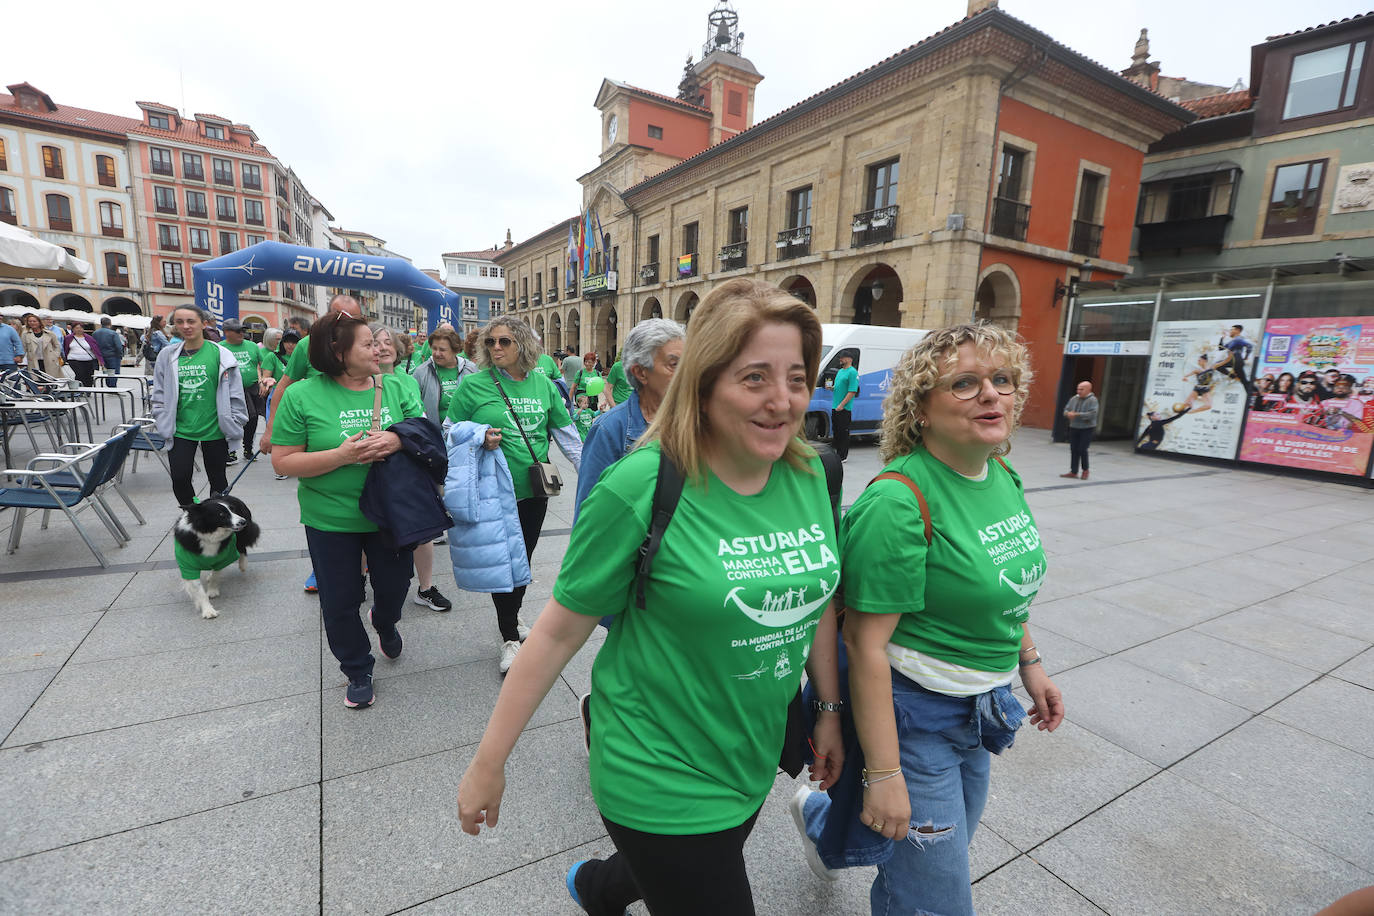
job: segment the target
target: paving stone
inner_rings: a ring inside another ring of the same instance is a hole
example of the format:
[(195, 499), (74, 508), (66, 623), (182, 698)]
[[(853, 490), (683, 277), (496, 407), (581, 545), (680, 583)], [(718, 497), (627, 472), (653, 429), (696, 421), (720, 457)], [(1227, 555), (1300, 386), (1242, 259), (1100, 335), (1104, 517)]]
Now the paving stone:
[[(1179, 628), (1176, 623), (1147, 611), (1125, 608), (1096, 596), (1098, 591), (1046, 602), (1037, 601), (1032, 611), (1032, 633), (1043, 627), (1102, 652), (1110, 653), (1148, 642)], [(1055, 577), (1052, 569), (1047, 581)]]
[(506, 768), (507, 784), (497, 826), (474, 838), (461, 833), (456, 810), (457, 789), (474, 747), (436, 754), (325, 782), (324, 786), (323, 913), (388, 913), (428, 900), (595, 840), (606, 833), (591, 798), (578, 724), (569, 722), (523, 734)]
[[(323, 774), (328, 779), (479, 742), (504, 681), (492, 661), (482, 661), (375, 680), (376, 704), (363, 710), (344, 707), (342, 688), (323, 691)], [(530, 728), (576, 720), (580, 726), (575, 697), (563, 690), (552, 690), (531, 718)]]
[[(315, 607), (316, 600), (304, 594), (301, 587), (311, 568), (309, 559), (296, 559), (264, 561), (254, 557), (256, 550), (250, 551), (246, 571), (241, 573), (235, 565), (223, 570), (220, 581), (222, 597), (211, 601), (219, 608), (221, 600), (227, 606), (261, 605), (288, 608), (304, 607), (307, 600)], [(140, 571), (112, 605), (116, 609), (158, 605), (179, 601), (191, 606), (177, 568)], [(173, 560), (172, 547), (169, 543), (156, 560)]]
[[(993, 759), (988, 803), (981, 820), (1019, 851), (1026, 851), (1158, 772), (1160, 768), (1067, 720), (1052, 733), (1038, 731), (1028, 724), (1019, 731), (1014, 747)], [(1066, 704), (1073, 703), (1066, 690)]]
[(53, 851), (0, 863), (0, 912), (58, 914), (137, 913), (143, 916), (182, 916), (189, 913), (297, 914), (317, 911), (319, 894), (319, 791), (314, 785), (93, 840)]
[(1102, 599), (1128, 609), (1145, 612), (1162, 619), (1172, 621), (1179, 627), (1190, 626), (1238, 608), (1240, 604), (1229, 600), (1224, 593), (1204, 595), (1170, 585), (1159, 577), (1137, 579), (1091, 592), (1085, 597)]
[(1059, 634), (1050, 628), (1040, 624), (1033, 609), (1031, 631), (1037, 647), (1040, 651), (1046, 671), (1052, 675), (1102, 657), (1104, 652)]
[(1356, 685), (1334, 676), (1327, 676), (1302, 689), (1267, 711), (1266, 716), (1350, 750), (1374, 759), (1374, 732), (1366, 725), (1374, 722), (1374, 688)]
[[(1340, 601), (1315, 595), (1310, 588), (1303, 588), (1254, 605), (1249, 609), (1280, 615), (1318, 629), (1340, 634), (1365, 643), (1374, 643), (1374, 613), (1370, 612), (1371, 603), (1362, 603), (1354, 594), (1347, 592)], [(1374, 586), (1369, 586), (1371, 602), (1374, 602)], [(1346, 583), (1360, 586), (1364, 583)]]
[(1161, 916), (1252, 916), (1257, 913), (1313, 913), (1343, 894), (1371, 884), (1371, 874), (1309, 843), (1312, 831), (1279, 828), (1179, 776), (1166, 771), (1037, 848), (1033, 857), (1040, 865), (1107, 913)]
[(1257, 608), (1247, 608), (1201, 624), (1196, 628), (1200, 632), (1312, 670), (1324, 673), (1352, 658), (1368, 647), (1369, 643), (1298, 622), (1287, 616), (1268, 613)]
[(43, 618), (24, 618), (7, 621), (4, 627), (4, 654), (0, 656), (0, 674), (26, 670), (58, 667), (65, 663), (78, 646), (100, 619), (99, 612)]
[(180, 650), (125, 659), (66, 665), (7, 741), (4, 746), (47, 740), (104, 729), (304, 693), (316, 689), (318, 665), (317, 639), (311, 634)]
[[(1370, 758), (1266, 717), (1259, 717), (1228, 734), (1174, 768), (1174, 772), (1276, 826), (1351, 863), (1374, 865), (1374, 782)], [(1363, 717), (1359, 709), (1347, 710), (1354, 722)], [(1306, 772), (1320, 778), (1293, 779), (1293, 774)], [(1297, 825), (1320, 825), (1319, 829), (1299, 829)]]
[[(91, 576), (70, 576), (58, 571), (46, 571), (17, 583), (0, 584), (0, 621), (34, 618), (49, 618), (104, 610), (135, 576), (131, 573), (122, 573)], [(8, 564), (0, 566), (0, 572), (10, 572)]]
[(1009, 916), (1091, 916), (1105, 912), (1027, 856), (1021, 856), (975, 884), (973, 888), (974, 903), (978, 913), (987, 916), (1002, 914)]
[[(405, 645), (400, 659), (390, 660), (381, 655), (375, 631), (365, 619), (368, 602), (362, 611), (365, 627), (372, 642), (375, 665), (373, 675), (377, 682), (422, 671), (467, 664), (480, 660), (489, 660), (494, 672), (502, 645), (493, 610), (488, 606), (475, 609), (462, 609), (455, 600), (455, 609), (442, 613), (411, 603), (406, 604), (399, 627)], [(322, 655), (321, 683), (325, 688), (344, 687), (347, 682), (328, 646), (323, 627), (319, 626)]]
[(1067, 719), (1137, 756), (1160, 766), (1168, 766), (1249, 718), (1244, 709), (1117, 658), (1104, 658), (1059, 675), (1055, 680), (1064, 695)]
[(1312, 681), (1313, 671), (1194, 631), (1186, 631), (1168, 635), (1148, 644), (1125, 651), (1119, 657), (1136, 665), (1253, 712), (1260, 712)]
[(1332, 672), (1333, 676), (1358, 685), (1374, 690), (1374, 649), (1366, 651)]
[(172, 603), (118, 607), (105, 613), (71, 659), (75, 664), (140, 656), (183, 649), (253, 641), (269, 637), (316, 633), (321, 629), (318, 613), (308, 614), (300, 609), (245, 600), (226, 592), (212, 602), (221, 615), (211, 620), (202, 619), (187, 596), (174, 594)]
[(57, 668), (31, 669), (0, 675), (0, 742), (21, 720), (57, 673)]
[(26, 855), (316, 782), (319, 777), (319, 703), (313, 695), (288, 698), (0, 750), (0, 797), (6, 798), (6, 817), (0, 825), (0, 859)]

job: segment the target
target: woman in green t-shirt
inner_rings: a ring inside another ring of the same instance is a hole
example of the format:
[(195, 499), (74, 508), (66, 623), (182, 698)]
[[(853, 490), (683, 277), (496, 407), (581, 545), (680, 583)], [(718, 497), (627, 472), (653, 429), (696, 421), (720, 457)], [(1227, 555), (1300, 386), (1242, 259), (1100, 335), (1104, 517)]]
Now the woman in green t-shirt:
[[(547, 462), (550, 442), (556, 442), (575, 467), (580, 467), (581, 439), (556, 387), (544, 374), (533, 371), (540, 352), (537, 339), (527, 324), (518, 318), (504, 317), (493, 319), (481, 329), (475, 363), (483, 370), (466, 376), (452, 396), (444, 426), (468, 420), (491, 427), (486, 434), (485, 448), (502, 450), (510, 471), (527, 561), (536, 547), (548, 505), (548, 498), (535, 495), (529, 476), (534, 461)], [(526, 586), (519, 586), (509, 592), (492, 592), (502, 644), (498, 668), (503, 676), (509, 669), (530, 629), (519, 618)]]
[(967, 851), (987, 798), (991, 755), (1009, 748), (1026, 713), (1009, 688), (1016, 674), (1034, 705), (1028, 719), (1041, 730), (1053, 731), (1064, 718), (1063, 696), (1047, 675), (1028, 629), (1029, 608), (1046, 572), (1045, 555), (1018, 476), (1004, 461), (1026, 397), (1030, 375), (1026, 347), (996, 325), (981, 322), (933, 331), (899, 359), (884, 406), (879, 453), (888, 465), (845, 514), (842, 533), (846, 644), (855, 724), (864, 756), (862, 790), (856, 773), (827, 798), (802, 788), (791, 802), (814, 871), (829, 878), (828, 868), (855, 863), (854, 851), (892, 845), (891, 857), (880, 865), (870, 894), (874, 913), (936, 912), (958, 916), (974, 914)]
[[(742, 849), (775, 778), (790, 702), (805, 668), (830, 711), (821, 712), (812, 739), (819, 759), (812, 776), (828, 786), (843, 764), (832, 598), (839, 581), (838, 543), (824, 475), (815, 453), (798, 436), (820, 361), (821, 329), (812, 309), (774, 286), (740, 278), (715, 289), (699, 307), (675, 376), (642, 446), (606, 470), (582, 506), (554, 591), (510, 674), (459, 792), (459, 813), (466, 833), (495, 824), (504, 787), (503, 768), (518, 736), (558, 675), (606, 613), (619, 616), (594, 664), (590, 748), (591, 788), (617, 853), (610, 858), (576, 863), (566, 878), (573, 899), (593, 913), (618, 913), (641, 897), (654, 914), (741, 916), (755, 912)], [(646, 584), (644, 607), (637, 607), (635, 582), (639, 548), (646, 535), (660, 460), (683, 468), (685, 483)]]
[[(376, 379), (381, 371), (371, 332), (363, 320), (336, 310), (318, 321), (310, 334), (309, 355), (312, 366), (320, 373), (288, 386), (274, 414), (271, 457), (275, 472), (298, 478), (298, 501), (319, 591), (321, 610), (329, 645), (349, 681), (344, 704), (350, 708), (367, 707), (373, 702), (371, 641), (358, 615), (365, 595), (359, 574), (365, 554), (375, 602), (368, 616), (378, 635), (382, 654), (395, 659), (403, 645), (397, 625), (411, 583), (412, 551), (389, 546), (377, 527), (362, 514), (359, 504), (369, 465), (398, 452), (401, 440), (387, 428), (404, 419), (423, 416), (422, 406), (409, 381), (383, 374), (380, 410), (376, 408)], [(381, 431), (373, 434), (374, 411)]]
[(412, 370), (411, 375), (418, 384), (427, 417), (437, 425), (442, 425), (454, 393), (463, 378), (477, 371), (477, 366), (461, 354), (462, 338), (450, 325), (444, 325), (432, 332), (427, 339), (430, 356)]

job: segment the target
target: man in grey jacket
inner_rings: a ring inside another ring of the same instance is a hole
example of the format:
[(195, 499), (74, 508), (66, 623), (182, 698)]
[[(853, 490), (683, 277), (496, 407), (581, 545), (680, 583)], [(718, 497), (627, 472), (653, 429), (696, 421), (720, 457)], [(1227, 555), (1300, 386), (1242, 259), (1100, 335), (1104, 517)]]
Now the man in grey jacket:
[(1077, 385), (1076, 396), (1069, 399), (1063, 412), (1069, 423), (1069, 439), (1071, 454), (1071, 471), (1060, 476), (1066, 478), (1080, 478), (1079, 470), (1080, 462), (1082, 467), (1081, 479), (1087, 480), (1089, 476), (1088, 459), (1089, 445), (1098, 420), (1098, 401), (1092, 393), (1092, 384), (1086, 380)]

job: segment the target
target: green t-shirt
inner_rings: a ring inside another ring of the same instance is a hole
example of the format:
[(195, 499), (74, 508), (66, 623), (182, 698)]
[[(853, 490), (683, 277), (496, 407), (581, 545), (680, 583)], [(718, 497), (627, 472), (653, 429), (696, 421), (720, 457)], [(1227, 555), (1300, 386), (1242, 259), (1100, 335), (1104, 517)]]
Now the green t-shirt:
[(838, 370), (834, 378), (832, 398), (832, 409), (840, 409), (842, 402), (849, 392), (857, 392), (859, 388), (857, 368), (852, 366)]
[(225, 436), (219, 426), (216, 395), (219, 378), (220, 358), (218, 345), (206, 340), (193, 355), (183, 349), (177, 361), (178, 385), (175, 437), (196, 441), (222, 440)]
[(612, 387), (612, 398), (616, 404), (624, 403), (631, 393), (632, 389), (628, 381), (621, 361), (616, 361), (608, 372), (607, 381)]
[(427, 337), (420, 345), (414, 354), (411, 362), (412, 370), (431, 358), (431, 348)]
[(676, 835), (712, 832), (739, 825), (757, 810), (773, 785), (789, 702), (796, 693), (818, 621), (839, 583), (840, 564), (825, 476), (818, 458), (811, 460), (812, 475), (777, 461), (762, 492), (747, 496), (737, 494), (708, 472), (700, 484), (687, 483), (654, 562), (643, 611), (633, 604), (638, 550), (647, 529), (660, 453), (657, 443), (632, 451), (604, 473), (583, 504), (552, 594), (575, 613), (592, 616), (619, 615), (593, 665), (592, 680), (597, 712), (592, 718), (591, 785), (598, 808), (608, 819), (642, 831)]
[(532, 371), (543, 374), (551, 379), (562, 379), (561, 371), (557, 363), (547, 354), (540, 354), (536, 364)]
[(398, 365), (394, 367), (391, 375), (401, 381), (408, 389), (413, 391), (416, 399), (422, 401), (419, 385), (418, 381), (408, 374)]
[(578, 370), (573, 388), (573, 397), (582, 396), (587, 394), (586, 388), (587, 382), (595, 378), (601, 378), (600, 374), (595, 371), (595, 369), (589, 370), (584, 368)]
[(597, 412), (589, 408), (578, 408), (573, 413), (573, 419), (581, 438), (585, 440), (587, 434), (597, 415)]
[(319, 375), (319, 370), (315, 368), (308, 359), (309, 340), (310, 338), (308, 334), (297, 343), (289, 358), (285, 368), (285, 374), (296, 382)]
[[(370, 427), (375, 394), (371, 388), (355, 391), (345, 388), (331, 377), (316, 373), (315, 377), (294, 383), (287, 390), (276, 408), (272, 437), (273, 445), (304, 446), (307, 452), (323, 451), (335, 448), (345, 439)], [(362, 515), (358, 503), (370, 465), (352, 463), (315, 477), (301, 478), (297, 486), (301, 523), (320, 530), (342, 532), (371, 532), (379, 529)], [(418, 392), (395, 376), (383, 376), (383, 401), (380, 414), (380, 424), (383, 430), (405, 418), (424, 416)]]
[[(513, 478), (516, 499), (533, 497), (528, 468), (532, 467), (530, 452), (492, 378), (493, 369), (467, 375), (461, 380), (445, 415), (453, 422), (471, 421), (500, 429), (503, 435), (501, 445)], [(551, 381), (542, 374), (531, 372), (524, 381), (516, 382), (503, 374), (501, 385), (519, 417), (520, 422), (539, 461), (548, 461), (549, 431), (571, 425), (572, 421), (560, 395)]]
[(918, 504), (912, 491), (901, 481), (880, 481), (867, 487), (846, 514), (842, 526), (846, 606), (864, 613), (902, 613), (891, 642), (941, 660), (983, 672), (1007, 672), (1016, 668), (1023, 626), (1046, 571), (1046, 558), (1018, 476), (990, 459), (986, 479), (972, 482), (941, 463), (920, 447), (883, 468), (904, 474), (919, 486), (931, 510), (932, 544), (927, 548)]
[(260, 353), (260, 373), (269, 375), (278, 381), (280, 381), (284, 373), (285, 368), (274, 352), (261, 347), (259, 347)]
[(262, 363), (262, 350), (257, 344), (244, 338), (238, 345), (221, 342), (221, 346), (233, 353), (238, 362), (245, 391), (249, 386), (257, 383), (259, 376), (259, 368)]
[(239, 559), (236, 536), (230, 536), (216, 554), (208, 556), (190, 551), (174, 540), (174, 558), (183, 580), (198, 580), (203, 572), (224, 569)]
[(441, 367), (436, 364), (434, 368), (440, 383), (440, 392), (438, 408), (440, 414), (445, 413), (459, 384), (458, 370), (456, 366), (452, 368)]

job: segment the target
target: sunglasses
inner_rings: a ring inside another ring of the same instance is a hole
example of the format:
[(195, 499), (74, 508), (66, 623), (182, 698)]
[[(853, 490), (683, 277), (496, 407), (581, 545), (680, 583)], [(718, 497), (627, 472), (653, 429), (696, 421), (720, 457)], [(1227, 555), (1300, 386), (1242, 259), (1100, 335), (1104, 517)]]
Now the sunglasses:
[(486, 337), (484, 340), (485, 347), (489, 349), (499, 347), (503, 349), (509, 349), (514, 343), (513, 339), (505, 336), (499, 337)]

